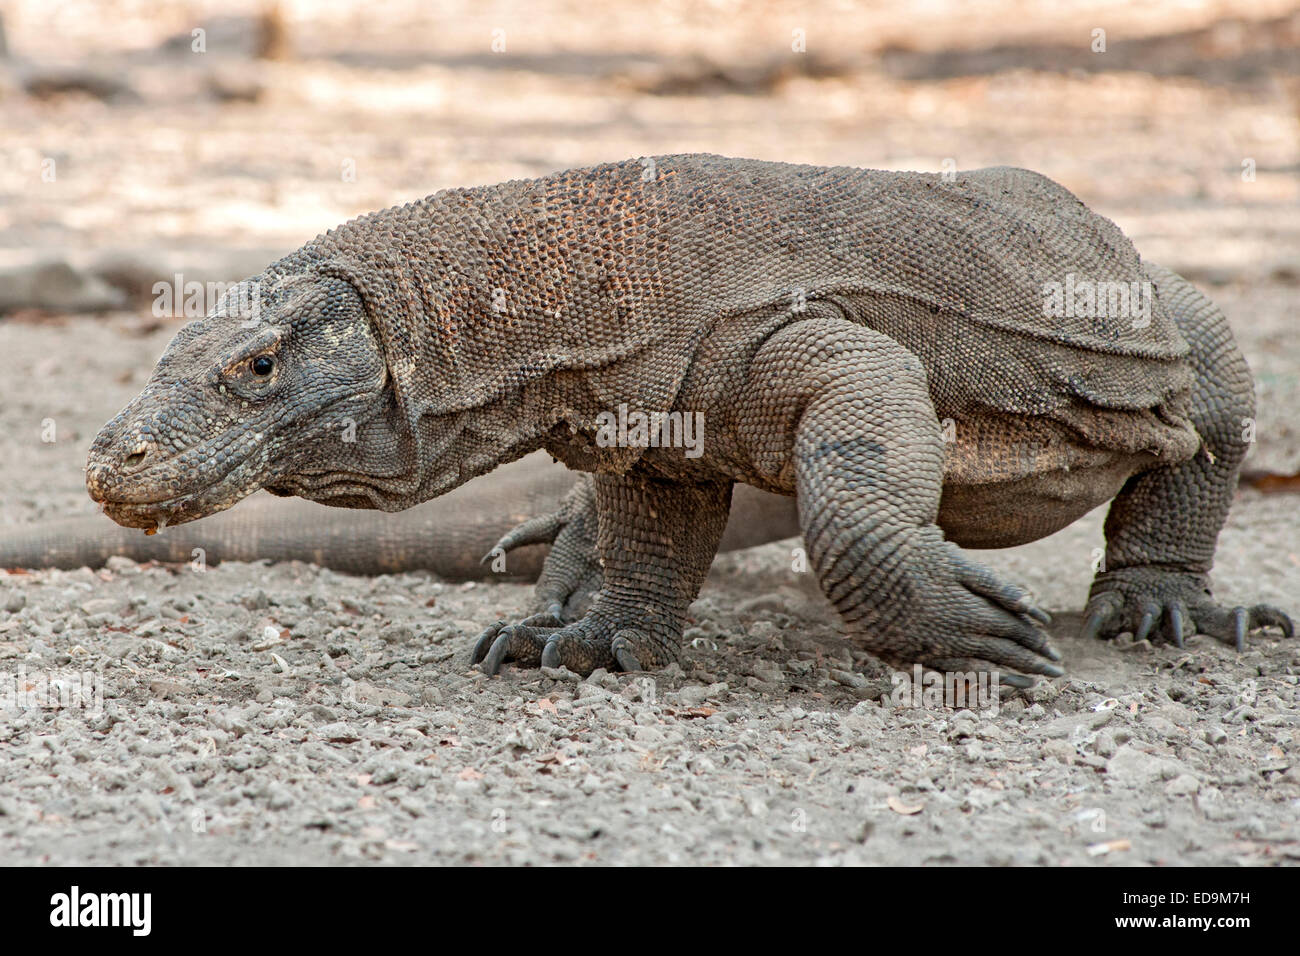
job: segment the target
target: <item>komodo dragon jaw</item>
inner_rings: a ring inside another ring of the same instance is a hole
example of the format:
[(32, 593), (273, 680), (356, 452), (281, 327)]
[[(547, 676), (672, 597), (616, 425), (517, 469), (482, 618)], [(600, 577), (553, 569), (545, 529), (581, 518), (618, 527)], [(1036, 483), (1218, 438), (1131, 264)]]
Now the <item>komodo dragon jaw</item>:
[(260, 277), (241, 284), (259, 304), (254, 314), (228, 308), (229, 297), (209, 315), (182, 328), (169, 345), (142, 393), (101, 429), (91, 446), (86, 472), (87, 492), (116, 523), (150, 532), (223, 511), (262, 487), (298, 486), (297, 475), (344, 471), (356, 486), (365, 485), (365, 456), (377, 443), (356, 441), (357, 429), (372, 426), (387, 404), (388, 369), (358, 293), (339, 278), (300, 275)]

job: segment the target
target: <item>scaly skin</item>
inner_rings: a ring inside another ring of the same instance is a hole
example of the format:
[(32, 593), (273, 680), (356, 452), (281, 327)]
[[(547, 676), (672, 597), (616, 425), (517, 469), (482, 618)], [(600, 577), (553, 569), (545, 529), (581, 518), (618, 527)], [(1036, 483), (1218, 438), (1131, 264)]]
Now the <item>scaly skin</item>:
[[(473, 652), (491, 673), (506, 659), (575, 669), (655, 667), (675, 657), (684, 615), (720, 542), (734, 484), (794, 497), (814, 572), (856, 641), (892, 663), (1053, 675), (1062, 673), (1030, 595), (968, 559), (956, 546), (1001, 547), (1044, 536), (1119, 494), (1109, 533), (1117, 554), (1132, 552), (1109, 570), (1108, 620), (1143, 619), (1172, 573), (1149, 528), (1203, 509), (1197, 530), (1222, 525), (1237, 465), (1199, 477), (1194, 464), (1206, 430), (1220, 422), (1204, 397), (1216, 375), (1235, 380), (1225, 351), (1188, 346), (1172, 303), (1148, 296), (1144, 321), (1117, 307), (1048, 309), (1045, 282), (1142, 283), (1147, 273), (1127, 238), (1058, 185), (1025, 170), (983, 169), (955, 177), (776, 164), (708, 156), (671, 156), (558, 173), (538, 180), (447, 192), (344, 224), (275, 264), (237, 290), (259, 295), (253, 317), (225, 308), (180, 332), (140, 397), (104, 428), (91, 449), (87, 487), (117, 522), (140, 527), (176, 524), (227, 508), (260, 486), (341, 506), (405, 510), (538, 448), (593, 478), (553, 516), (528, 522), (517, 540), (556, 539), (543, 576), (539, 613), (519, 625), (493, 625)], [(607, 442), (602, 417), (628, 411), (703, 417), (704, 443)], [(1246, 623), (1281, 623), (1267, 612)]]

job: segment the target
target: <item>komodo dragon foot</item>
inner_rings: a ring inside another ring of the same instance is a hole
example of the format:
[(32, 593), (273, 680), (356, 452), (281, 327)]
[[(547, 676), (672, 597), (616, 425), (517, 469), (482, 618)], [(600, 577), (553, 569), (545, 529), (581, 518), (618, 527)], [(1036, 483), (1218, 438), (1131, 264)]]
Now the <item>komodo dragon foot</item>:
[(1139, 640), (1157, 636), (1182, 648), (1185, 636), (1200, 632), (1242, 650), (1248, 631), (1277, 626), (1287, 638), (1295, 633), (1288, 615), (1269, 605), (1225, 607), (1212, 600), (1207, 574), (1237, 486), (1238, 473), (1249, 446), (1241, 426), (1255, 419), (1255, 384), (1223, 313), (1181, 276), (1148, 262), (1146, 269), (1157, 285), (1161, 302), (1169, 311), (1189, 345), (1195, 378), (1188, 400), (1190, 419), (1202, 441), (1201, 452), (1190, 458), (1132, 476), (1112, 503), (1106, 521), (1106, 569), (1096, 575), (1085, 614), (1084, 636), (1109, 637), (1128, 630)]
[(555, 513), (526, 521), (498, 543), (500, 551), (539, 541), (554, 541), (538, 583), (532, 615), (517, 623), (495, 622), (479, 636), (470, 659), (491, 676), (509, 659), (524, 666), (563, 667), (584, 676), (601, 667), (628, 671), (657, 668), (676, 661), (687, 608), (694, 599), (712, 561), (727, 518), (731, 489), (729, 482), (694, 485), (678, 484), (644, 476), (599, 476), (580, 480)]
[(1206, 575), (1135, 565), (1098, 574), (1092, 586), (1085, 614), (1082, 636), (1109, 638), (1124, 632), (1131, 632), (1138, 641), (1157, 636), (1182, 648), (1186, 637), (1196, 633), (1205, 634), (1243, 651), (1247, 632), (1266, 627), (1278, 627), (1286, 638), (1294, 637), (1294, 625), (1286, 613), (1270, 605), (1236, 606), (1230, 609), (1213, 601)]
[(626, 670), (639, 669), (639, 663), (627, 644), (639, 635), (630, 632), (616, 643), (621, 631), (635, 632), (635, 628), (620, 628), (607, 621), (577, 621), (590, 608), (604, 577), (597, 554), (598, 522), (594, 484), (589, 476), (582, 476), (554, 512), (528, 519), (501, 538), (484, 560), (529, 544), (550, 543), (552, 547), (536, 587), (532, 614), (514, 625), (499, 620), (481, 633), (471, 654), (471, 664), (481, 664), (485, 674), (494, 675), (507, 658), (527, 666), (565, 667), (583, 673), (614, 663)]
[(564, 667), (576, 673), (586, 675), (599, 668), (641, 671), (643, 658), (649, 668), (663, 666), (677, 659), (675, 634), (656, 637), (654, 630), (645, 628), (641, 622), (607, 616), (596, 611), (569, 625), (547, 611), (514, 624), (499, 621), (487, 628), (478, 639), (472, 655), (472, 663), (480, 663), (485, 674), (494, 675), (508, 658), (523, 666)]

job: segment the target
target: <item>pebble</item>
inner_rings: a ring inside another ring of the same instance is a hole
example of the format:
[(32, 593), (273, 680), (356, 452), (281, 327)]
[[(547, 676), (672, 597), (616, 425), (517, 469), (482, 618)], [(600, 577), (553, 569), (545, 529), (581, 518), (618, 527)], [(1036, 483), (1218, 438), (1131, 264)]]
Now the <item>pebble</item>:
[(1196, 793), (1200, 784), (1198, 778), (1192, 774), (1184, 773), (1175, 777), (1164, 785), (1164, 793), (1173, 796), (1183, 796)]

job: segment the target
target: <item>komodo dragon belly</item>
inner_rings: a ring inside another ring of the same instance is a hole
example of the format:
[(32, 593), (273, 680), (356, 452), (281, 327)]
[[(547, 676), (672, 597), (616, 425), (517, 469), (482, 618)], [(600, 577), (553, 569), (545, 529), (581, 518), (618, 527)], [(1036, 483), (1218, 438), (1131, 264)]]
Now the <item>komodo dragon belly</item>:
[[(945, 472), (938, 522), (949, 540), (969, 548), (998, 548), (1019, 545), (1052, 534), (1114, 497), (1134, 474), (1188, 457), (1200, 442), (1193, 431), (1190, 437), (1184, 425), (1163, 424), (1159, 413), (1092, 409), (1088, 410), (1089, 439), (1063, 422), (1044, 417), (977, 416), (946, 424)], [(1135, 449), (1133, 441), (1094, 441), (1098, 431), (1119, 436), (1142, 434), (1157, 439)]]

